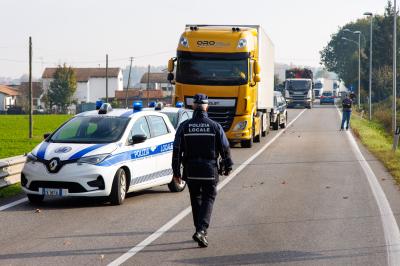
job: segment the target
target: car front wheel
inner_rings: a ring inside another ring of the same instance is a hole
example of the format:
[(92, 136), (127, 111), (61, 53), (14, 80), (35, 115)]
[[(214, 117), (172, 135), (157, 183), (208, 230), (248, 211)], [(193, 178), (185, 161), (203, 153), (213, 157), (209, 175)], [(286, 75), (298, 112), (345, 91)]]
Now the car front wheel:
[(113, 181), (111, 193), (109, 197), (112, 205), (121, 205), (123, 202), (126, 196), (127, 186), (126, 187), (127, 182), (126, 178), (127, 176), (125, 170), (121, 167), (116, 173)]

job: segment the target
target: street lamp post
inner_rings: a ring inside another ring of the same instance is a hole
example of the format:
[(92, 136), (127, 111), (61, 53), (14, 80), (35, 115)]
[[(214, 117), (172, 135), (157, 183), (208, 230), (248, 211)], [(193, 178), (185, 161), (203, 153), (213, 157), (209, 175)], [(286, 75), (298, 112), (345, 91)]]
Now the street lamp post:
[(372, 88), (372, 36), (373, 30), (372, 32), (373, 26), (373, 14), (370, 12), (366, 12), (363, 14), (370, 17), (370, 47), (369, 66), (369, 120), (373, 119), (372, 118), (372, 92), (371, 94)]
[[(361, 84), (361, 64), (360, 60), (361, 56), (361, 31), (354, 31), (354, 32), (348, 29), (344, 29), (343, 31), (348, 32), (350, 32), (354, 34), (358, 34), (358, 107), (360, 110), (360, 102), (361, 94), (360, 96)], [(355, 42), (344, 37), (342, 37), (342, 39)]]

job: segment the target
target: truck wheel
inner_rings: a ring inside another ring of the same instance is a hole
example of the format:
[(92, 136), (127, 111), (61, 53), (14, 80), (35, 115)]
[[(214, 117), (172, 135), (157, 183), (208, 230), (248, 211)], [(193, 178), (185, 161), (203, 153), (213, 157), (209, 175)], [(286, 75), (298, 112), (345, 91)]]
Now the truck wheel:
[(266, 128), (263, 128), (262, 135), (261, 133), (262, 137), (264, 137), (269, 133), (270, 123), (270, 117), (268, 113), (266, 114), (264, 115), (266, 115), (266, 119), (267, 123)]
[(260, 125), (258, 135), (256, 136), (254, 136), (254, 142), (258, 143), (261, 142), (262, 129), (262, 125)]
[(253, 138), (248, 139), (250, 140), (242, 140), (241, 142), (241, 146), (244, 148), (251, 148), (253, 144)]
[(44, 199), (44, 195), (28, 194), (27, 193), (28, 201), (29, 199), (30, 203), (37, 204), (42, 203)]
[(274, 122), (272, 126), (273, 126), (273, 130), (278, 130), (279, 128), (280, 121), (280, 117), (278, 114), (278, 116), (275, 122)]
[(168, 189), (169, 187), (170, 192), (180, 192), (184, 190), (186, 186), (186, 182), (182, 180), (181, 183), (179, 183), (173, 178), (171, 182), (168, 185)]
[(122, 205), (125, 198), (127, 189), (126, 174), (124, 168), (119, 168), (121, 169), (118, 169), (114, 177), (112, 188), (109, 198), (112, 205)]

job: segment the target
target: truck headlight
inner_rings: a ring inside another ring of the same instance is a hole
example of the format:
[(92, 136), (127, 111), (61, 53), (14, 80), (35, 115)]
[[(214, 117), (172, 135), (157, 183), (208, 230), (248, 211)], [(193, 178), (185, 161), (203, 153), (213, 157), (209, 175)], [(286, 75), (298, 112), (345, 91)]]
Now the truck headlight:
[(35, 162), (39, 159), (37, 157), (31, 153), (29, 153), (28, 155), (27, 153), (26, 163)]
[(240, 131), (244, 130), (247, 126), (247, 121), (241, 121), (237, 123), (233, 129), (233, 131)]
[(247, 43), (247, 40), (245, 39), (240, 39), (238, 42), (237, 48), (242, 48), (246, 47)]
[(78, 159), (77, 163), (80, 164), (84, 163), (91, 164), (95, 165), (101, 162), (111, 154), (101, 154), (99, 155), (89, 156)]
[(180, 41), (179, 41), (181, 45), (187, 48), (189, 47), (189, 44), (187, 38), (186, 38), (183, 36), (181, 36)]

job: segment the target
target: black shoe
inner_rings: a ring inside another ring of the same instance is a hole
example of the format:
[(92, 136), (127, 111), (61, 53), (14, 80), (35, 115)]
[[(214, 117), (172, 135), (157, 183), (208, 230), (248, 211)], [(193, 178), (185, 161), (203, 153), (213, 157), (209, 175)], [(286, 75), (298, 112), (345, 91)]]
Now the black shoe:
[(208, 247), (208, 244), (207, 235), (205, 231), (201, 231), (197, 232), (192, 236), (193, 240), (197, 242), (200, 247)]
[(350, 128), (346, 127), (346, 131), (347, 130)]

